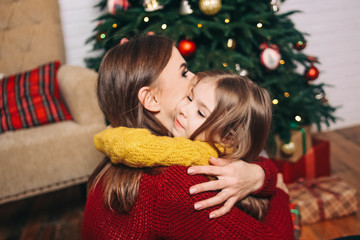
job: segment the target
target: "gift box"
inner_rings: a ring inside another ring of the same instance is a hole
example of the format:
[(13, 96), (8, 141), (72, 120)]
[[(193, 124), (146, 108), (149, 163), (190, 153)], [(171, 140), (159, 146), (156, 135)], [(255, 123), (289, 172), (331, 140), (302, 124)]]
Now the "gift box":
[(294, 149), (292, 154), (290, 155), (286, 155), (281, 149), (284, 144), (280, 139), (279, 135), (275, 135), (275, 139), (277, 147), (276, 152), (275, 154), (270, 154), (270, 158), (273, 159), (280, 160), (288, 162), (297, 162), (306, 152), (312, 145), (312, 141), (310, 131), (310, 126), (306, 126), (302, 128), (293, 126), (294, 131), (293, 129), (291, 132), (291, 136), (290, 143), (291, 141), (294, 145)]
[(295, 181), (300, 178), (310, 179), (318, 177), (326, 176), (330, 176), (330, 145), (328, 141), (312, 138), (313, 145), (296, 163), (281, 161), (283, 160), (273, 160), (279, 170), (283, 174), (284, 182), (286, 183), (290, 183)]
[(315, 179), (307, 180), (300, 179), (296, 183), (288, 184), (290, 198), (290, 202), (294, 203), (298, 206), (301, 216), (301, 224), (308, 224), (327, 219), (337, 218), (351, 214), (357, 211), (356, 189), (337, 177), (323, 177)]

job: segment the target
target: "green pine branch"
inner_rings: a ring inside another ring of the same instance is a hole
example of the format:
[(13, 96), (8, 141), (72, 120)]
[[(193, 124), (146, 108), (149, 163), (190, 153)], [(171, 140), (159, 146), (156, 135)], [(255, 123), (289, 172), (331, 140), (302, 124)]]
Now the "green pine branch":
[[(308, 34), (298, 31), (289, 17), (300, 12), (296, 10), (280, 14), (276, 13), (271, 9), (270, 0), (232, 0), (222, 1), (221, 10), (215, 15), (207, 16), (199, 9), (198, 0), (189, 0), (193, 13), (189, 15), (181, 15), (179, 11), (180, 3), (176, 0), (160, 0), (158, 1), (164, 8), (153, 12), (146, 12), (140, 1), (129, 1), (133, 5), (126, 11), (119, 9), (114, 16), (108, 13), (99, 16), (95, 21), (99, 22), (92, 35), (87, 39), (86, 44), (92, 44), (94, 50), (104, 50), (98, 56), (85, 59), (86, 65), (90, 68), (97, 70), (106, 51), (118, 44), (123, 37), (130, 38), (139, 34), (145, 34), (149, 31), (172, 38), (176, 44), (186, 38), (194, 41), (197, 47), (196, 53), (191, 57), (187, 59), (191, 71), (196, 72), (216, 68), (238, 73), (237, 66), (248, 71), (249, 77), (268, 90), (273, 98), (279, 102), (274, 105), (273, 122), (268, 144), (274, 147), (274, 135), (278, 134), (284, 142), (288, 142), (290, 138), (291, 125), (295, 120), (295, 116), (301, 116), (302, 120), (298, 124), (302, 125), (315, 124), (321, 129), (321, 123), (328, 125), (337, 120), (334, 114), (337, 108), (325, 103), (317, 98), (320, 93), (325, 95), (325, 84), (316, 84), (316, 80), (309, 84), (303, 73), (297, 69), (310, 67), (311, 62), (307, 54), (303, 51), (294, 49), (294, 44), (298, 41), (306, 42)], [(285, 62), (276, 69), (271, 71), (266, 69), (260, 62), (261, 49), (258, 47), (263, 43), (274, 44), (278, 46), (281, 58)], [(229, 38), (235, 41), (235, 49), (229, 49), (226, 45)], [(101, 0), (97, 7), (103, 10), (106, 6), (107, 0)], [(262, 24), (261, 28), (257, 27), (258, 22)], [(161, 27), (166, 23), (166, 29)], [(224, 21), (229, 18), (228, 24)], [(145, 17), (150, 21), (144, 21)], [(288, 92), (288, 96), (283, 95)]]

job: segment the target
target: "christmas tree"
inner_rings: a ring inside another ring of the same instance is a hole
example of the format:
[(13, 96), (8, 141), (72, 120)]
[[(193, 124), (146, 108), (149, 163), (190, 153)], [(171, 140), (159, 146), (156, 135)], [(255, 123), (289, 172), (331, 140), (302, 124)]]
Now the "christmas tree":
[(94, 30), (94, 35), (89, 38), (87, 42), (93, 44), (93, 50), (103, 50), (99, 56), (85, 59), (88, 68), (98, 69), (102, 58), (107, 50), (116, 45), (124, 38), (130, 38), (135, 35), (142, 34), (153, 34), (166, 35), (175, 41), (179, 50), (188, 62), (190, 70), (194, 72), (213, 69), (221, 69), (247, 76), (269, 91), (272, 97), (274, 109), (273, 122), (268, 144), (274, 147), (274, 135), (278, 134), (281, 140), (286, 143), (290, 141), (290, 133), (293, 128), (307, 125), (316, 124), (320, 131), (322, 122), (328, 125), (337, 119), (333, 116), (335, 109), (327, 103), (324, 87), (326, 85), (315, 83), (320, 71), (315, 66), (320, 63), (316, 57), (305, 54), (303, 50), (306, 46), (305, 34), (297, 30), (289, 17), (298, 11), (293, 11), (280, 14), (278, 11), (284, 1), (276, 0), (227, 0), (222, 2), (218, 0), (146, 0), (142, 1), (130, 0), (103, 0), (96, 6), (102, 10), (107, 9), (106, 13), (96, 19), (100, 23)]

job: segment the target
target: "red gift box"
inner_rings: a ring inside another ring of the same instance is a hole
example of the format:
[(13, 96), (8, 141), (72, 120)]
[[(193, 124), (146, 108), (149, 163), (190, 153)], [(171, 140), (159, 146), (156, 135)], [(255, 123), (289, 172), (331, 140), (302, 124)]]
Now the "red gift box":
[(310, 179), (323, 176), (330, 176), (330, 145), (328, 141), (312, 138), (313, 145), (296, 163), (282, 161), (273, 159), (279, 170), (283, 174), (284, 182), (287, 183), (295, 182), (297, 179), (301, 178)]

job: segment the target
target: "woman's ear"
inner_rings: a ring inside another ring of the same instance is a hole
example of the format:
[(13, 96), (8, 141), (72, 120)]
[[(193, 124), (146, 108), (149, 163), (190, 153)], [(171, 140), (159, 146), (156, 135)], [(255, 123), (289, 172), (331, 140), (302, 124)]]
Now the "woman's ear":
[(146, 109), (152, 112), (159, 112), (160, 110), (160, 104), (157, 97), (154, 93), (154, 92), (151, 88), (146, 86), (141, 88), (138, 93), (138, 98), (141, 103), (144, 107)]

